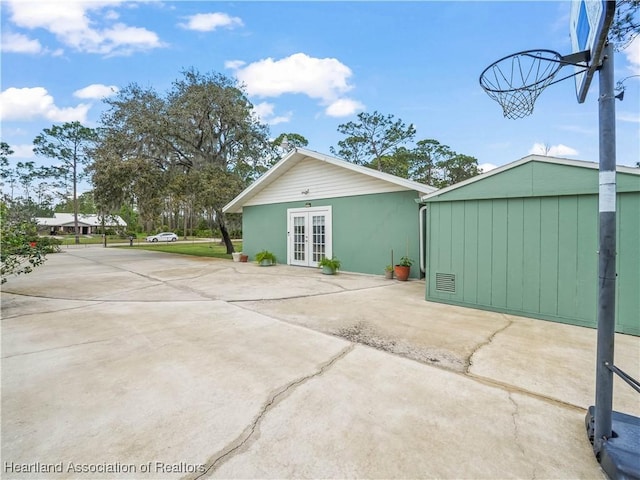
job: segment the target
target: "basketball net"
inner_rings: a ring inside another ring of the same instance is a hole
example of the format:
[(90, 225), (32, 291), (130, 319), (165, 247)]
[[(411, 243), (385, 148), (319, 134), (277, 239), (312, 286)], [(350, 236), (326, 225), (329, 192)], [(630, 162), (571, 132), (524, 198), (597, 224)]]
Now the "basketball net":
[(529, 115), (533, 112), (535, 101), (543, 90), (554, 82), (554, 78), (560, 68), (566, 64), (559, 53), (549, 50), (530, 50), (511, 55), (498, 60), (483, 71), (480, 77), (480, 84), (487, 94), (501, 105), (505, 117), (511, 119), (518, 119)]

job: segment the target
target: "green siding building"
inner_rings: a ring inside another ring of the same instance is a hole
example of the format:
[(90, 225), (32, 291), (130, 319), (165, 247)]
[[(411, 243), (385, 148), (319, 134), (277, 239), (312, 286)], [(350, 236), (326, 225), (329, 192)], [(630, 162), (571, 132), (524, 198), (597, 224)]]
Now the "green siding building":
[[(427, 219), (425, 223), (426, 295), (427, 300), (498, 311), (595, 328), (597, 322), (598, 232), (598, 165), (593, 163), (536, 156), (530, 156), (469, 180), (424, 196), (421, 200), (427, 207)], [(617, 238), (616, 331), (640, 336), (640, 168), (617, 167)]]
[(224, 212), (243, 213), (243, 252), (253, 258), (257, 252), (265, 249), (275, 253), (278, 262), (305, 267), (316, 267), (322, 257), (337, 257), (341, 262), (343, 271), (382, 275), (386, 265), (390, 264), (393, 250), (395, 263), (403, 256), (408, 256), (415, 261), (411, 274), (414, 279), (420, 277), (419, 258), (419, 197), (435, 192), (435, 188), (356, 165), (310, 150), (298, 148), (293, 150), (225, 207)]

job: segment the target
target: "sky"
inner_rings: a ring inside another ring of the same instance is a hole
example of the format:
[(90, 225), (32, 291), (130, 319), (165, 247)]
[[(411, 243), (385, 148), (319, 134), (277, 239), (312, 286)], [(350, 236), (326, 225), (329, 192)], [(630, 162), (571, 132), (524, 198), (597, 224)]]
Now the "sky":
[[(91, 128), (99, 125), (100, 114), (106, 109), (102, 100), (133, 83), (165, 93), (184, 70), (194, 68), (202, 73), (221, 73), (242, 82), (260, 120), (269, 125), (271, 137), (290, 132), (301, 134), (309, 141), (308, 148), (326, 154), (344, 138), (337, 130), (339, 125), (357, 120), (357, 113), (377, 111), (416, 126), (416, 140), (434, 139), (459, 153), (475, 157), (485, 170), (509, 163), (533, 153), (598, 162), (598, 79), (596, 74), (585, 103), (578, 103), (573, 78), (548, 86), (537, 99), (532, 115), (518, 120), (504, 119), (501, 107), (479, 87), (479, 74), (496, 60), (521, 50), (548, 49), (564, 55), (572, 52), (569, 30), (571, 1), (493, 1), (371, 2), (296, 1), (267, 2), (68, 0), (1, 0), (1, 139), (15, 151), (11, 162), (34, 160), (40, 165), (51, 165), (53, 161), (33, 156), (32, 141), (46, 127), (76, 120)], [(617, 164), (633, 166), (640, 160), (640, 77), (626, 78), (640, 73), (640, 39), (615, 56), (615, 81), (625, 80), (625, 100), (616, 102)], [(571, 66), (561, 69), (558, 78), (573, 73)]]

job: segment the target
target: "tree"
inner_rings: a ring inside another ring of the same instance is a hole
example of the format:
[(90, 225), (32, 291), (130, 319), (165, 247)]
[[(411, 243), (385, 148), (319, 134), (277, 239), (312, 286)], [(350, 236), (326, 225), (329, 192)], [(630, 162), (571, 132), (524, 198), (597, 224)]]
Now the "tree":
[(448, 146), (440, 144), (437, 140), (431, 139), (425, 139), (417, 142), (413, 150), (411, 150), (412, 160), (409, 172), (409, 178), (418, 182), (433, 186), (437, 186), (440, 181), (438, 169), (438, 164), (444, 160), (452, 156), (453, 154)]
[[(90, 192), (85, 192), (79, 195), (76, 200), (77, 201), (78, 211), (79, 214), (95, 214), (97, 210), (96, 204), (95, 204), (93, 192), (89, 191)], [(56, 205), (54, 209), (55, 212), (67, 212), (74, 209), (74, 199), (66, 199)]]
[[(235, 195), (258, 175), (268, 163), (270, 150), (267, 127), (256, 121), (252, 111), (253, 107), (236, 81), (218, 73), (202, 74), (194, 70), (186, 70), (165, 95), (133, 84), (121, 90), (117, 96), (106, 101), (109, 108), (102, 118), (103, 129), (92, 172), (96, 196), (100, 203), (121, 203), (126, 197), (134, 198), (141, 217), (152, 225), (159, 210), (175, 225), (180, 214), (189, 215), (197, 208), (208, 209), (220, 230), (228, 253), (234, 252), (222, 209)], [(202, 193), (210, 190), (195, 187), (199, 177), (215, 175), (234, 188), (222, 188), (222, 181), (213, 182), (219, 187), (216, 195)]]
[(440, 161), (437, 165), (440, 171), (440, 178), (434, 185), (441, 188), (458, 183), (462, 181), (475, 176), (480, 173), (478, 166), (477, 159), (471, 156), (454, 153), (452, 156), (444, 160)]
[(7, 198), (13, 199), (13, 187), (15, 180), (15, 172), (10, 168), (9, 163), (8, 157), (14, 153), (14, 152), (8, 144), (4, 142), (0, 142), (0, 178), (2, 182), (2, 186), (4, 187), (6, 181), (11, 185), (11, 195), (9, 196), (5, 194), (3, 198)]
[(408, 127), (399, 119), (395, 121), (393, 115), (384, 115), (376, 111), (371, 114), (364, 112), (357, 114), (359, 122), (349, 122), (338, 126), (338, 132), (348, 137), (338, 142), (339, 149), (331, 148), (331, 153), (359, 165), (372, 165), (379, 170), (383, 171), (384, 162), (380, 160), (384, 157), (392, 157), (399, 147), (409, 142), (414, 138), (416, 131), (412, 123)]
[(613, 21), (609, 31), (608, 37), (614, 44), (615, 50), (620, 51), (629, 46), (632, 42), (640, 33), (640, 15), (638, 15), (640, 8), (640, 0), (620, 0), (616, 2), (616, 9)]
[(479, 174), (477, 159), (470, 156), (457, 153), (448, 146), (440, 144), (437, 140), (431, 139), (417, 141), (416, 146), (412, 151), (413, 155), (409, 178), (419, 182), (441, 188), (454, 184)]
[[(283, 133), (276, 137), (271, 143), (274, 147), (287, 148), (289, 149), (299, 147), (303, 148), (308, 146), (308, 140), (303, 136), (299, 134), (295, 133)], [(286, 138), (286, 145), (282, 145), (285, 143)]]
[(16, 172), (17, 178), (21, 185), (24, 193), (24, 198), (28, 203), (31, 199), (31, 186), (34, 180), (41, 176), (40, 170), (35, 167), (35, 162), (31, 161), (25, 162), (17, 162), (16, 167)]
[(37, 235), (35, 223), (26, 220), (16, 221), (12, 221), (9, 217), (5, 202), (0, 202), (0, 227), (1, 231), (0, 240), (0, 283), (4, 284), (10, 275), (17, 275), (30, 273), (36, 267), (44, 263), (46, 250), (37, 241)]
[(45, 130), (34, 139), (34, 153), (61, 162), (54, 175), (58, 177), (69, 175), (73, 186), (73, 204), (75, 239), (75, 243), (79, 245), (77, 186), (84, 173), (84, 168), (90, 163), (90, 152), (97, 138), (95, 130), (85, 127), (77, 121), (60, 125), (54, 125), (50, 128)]
[(269, 155), (270, 159), (267, 164), (258, 167), (256, 173), (260, 176), (287, 154), (294, 148), (307, 147), (309, 142), (304, 136), (296, 133), (282, 133), (272, 141), (270, 143), (271, 150)]

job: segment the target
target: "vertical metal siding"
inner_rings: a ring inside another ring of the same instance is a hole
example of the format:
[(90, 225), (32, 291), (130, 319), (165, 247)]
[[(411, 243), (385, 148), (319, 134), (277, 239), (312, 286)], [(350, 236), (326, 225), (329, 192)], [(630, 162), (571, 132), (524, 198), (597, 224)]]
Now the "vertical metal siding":
[(541, 220), (541, 204), (539, 198), (530, 198), (523, 202), (523, 245), (522, 249), (523, 255), (523, 304), (522, 311), (527, 312), (538, 312), (540, 307), (541, 283), (541, 258), (542, 254), (541, 241), (541, 232), (540, 228)]
[(617, 263), (618, 281), (616, 286), (617, 290), (617, 317), (616, 330), (640, 336), (640, 192), (618, 194), (618, 213), (617, 217), (618, 229)]
[[(493, 220), (492, 200), (478, 202), (478, 230), (477, 235), (478, 247), (477, 272), (478, 276), (477, 280), (478, 304), (491, 306), (491, 292), (492, 255), (493, 231), (491, 227)], [(461, 272), (464, 276), (466, 272)], [(445, 248), (447, 246), (441, 245)]]
[(579, 301), (580, 293), (577, 289), (577, 258), (578, 234), (577, 209), (578, 199), (574, 196), (568, 197), (559, 197), (558, 202), (559, 215), (558, 262), (558, 303), (557, 314), (560, 316), (570, 318), (576, 315), (577, 305)]
[(508, 286), (507, 293), (506, 305), (508, 309), (518, 310), (522, 310), (523, 306), (524, 288), (524, 261), (525, 255), (523, 255), (524, 237), (524, 218), (523, 213), (524, 203), (523, 199), (508, 199), (507, 204), (507, 274), (506, 285)]
[(464, 239), (463, 255), (464, 261), (464, 274), (457, 280), (462, 283), (462, 301), (469, 303), (476, 303), (478, 300), (478, 250), (479, 252), (478, 237), (479, 222), (478, 213), (478, 202), (464, 202), (465, 211), (464, 226), (464, 231), (463, 235)]
[(577, 254), (576, 289), (579, 300), (576, 307), (576, 316), (585, 320), (590, 325), (596, 325), (597, 315), (597, 290), (598, 258), (597, 254), (598, 246), (598, 204), (596, 195), (578, 196), (577, 221)]
[[(541, 164), (524, 166), (447, 193), (430, 203), (426, 229), (428, 282), (426, 292), (426, 299), (523, 315), (592, 327), (596, 325), (598, 285), (598, 217), (597, 170)], [(620, 186), (617, 197), (617, 241), (616, 328), (618, 332), (640, 335), (640, 194), (637, 175), (619, 174), (617, 180)], [(435, 272), (456, 275), (456, 292), (435, 291)]]
[[(593, 196), (567, 196), (563, 197), (520, 198), (431, 203), (429, 233), (429, 280), (427, 298), (468, 305), (475, 305), (497, 310), (555, 319), (588, 326), (595, 325), (595, 272), (597, 260), (594, 245), (598, 238), (593, 219), (598, 211)], [(435, 290), (435, 273), (456, 274), (456, 293)]]
[(540, 313), (554, 316), (557, 315), (558, 289), (558, 250), (559, 234), (558, 197), (545, 197), (540, 199), (541, 205), (541, 216), (540, 231), (541, 235), (540, 280), (540, 304), (539, 309)]

